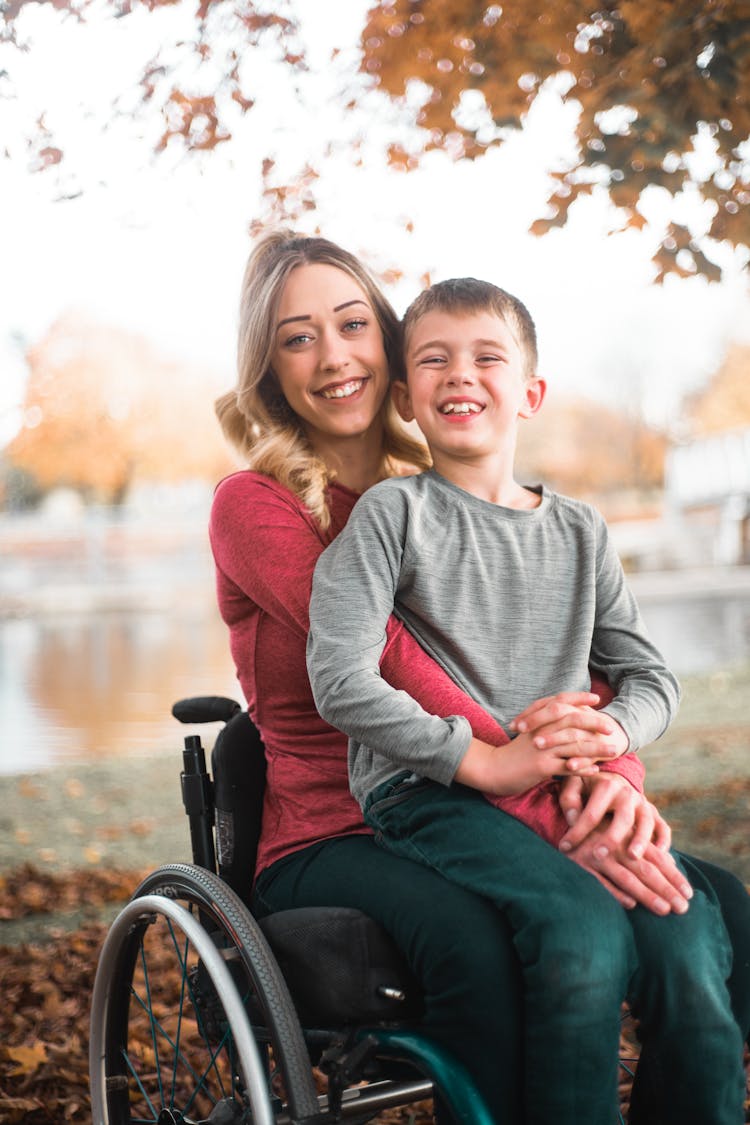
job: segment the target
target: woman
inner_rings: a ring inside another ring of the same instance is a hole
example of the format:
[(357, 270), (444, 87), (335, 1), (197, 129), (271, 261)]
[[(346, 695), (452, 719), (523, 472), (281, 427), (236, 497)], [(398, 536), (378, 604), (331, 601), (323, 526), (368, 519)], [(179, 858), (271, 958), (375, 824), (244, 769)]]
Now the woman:
[[(486, 904), (426, 870), (384, 853), (375, 846), (348, 791), (345, 739), (316, 716), (305, 668), (308, 601), (313, 568), (319, 554), (343, 526), (359, 494), (382, 476), (426, 467), (424, 448), (400, 430), (388, 397), (389, 376), (398, 372), (398, 326), (395, 314), (358, 261), (327, 241), (279, 233), (262, 240), (251, 256), (244, 279), (241, 309), (238, 387), (218, 402), (223, 431), (245, 456), (251, 471), (235, 474), (218, 487), (210, 522), (219, 602), (247, 705), (263, 736), (268, 758), (268, 777), (255, 897), (261, 913), (305, 904), (355, 906), (376, 918), (391, 932), (423, 986), (426, 998), (424, 1030), (469, 1066), (494, 1116), (510, 1122), (524, 1121), (519, 970), (504, 918)], [(681, 899), (682, 880), (666, 851), (669, 829), (628, 779), (610, 770), (584, 783), (572, 779), (562, 787), (561, 804), (575, 826), (569, 834), (570, 857), (596, 874), (625, 906), (641, 903), (661, 914)], [(477, 728), (492, 721), (462, 695), (394, 621), (382, 662), (382, 674), (436, 712), (466, 714)], [(323, 318), (315, 312), (316, 292), (299, 284), (311, 262), (340, 270), (343, 289)], [(736, 902), (737, 932), (750, 932), (750, 912), (731, 877), (723, 875), (727, 898)], [(541, 707), (576, 707), (577, 700), (562, 698)], [(738, 977), (735, 992), (747, 998), (750, 988)]]

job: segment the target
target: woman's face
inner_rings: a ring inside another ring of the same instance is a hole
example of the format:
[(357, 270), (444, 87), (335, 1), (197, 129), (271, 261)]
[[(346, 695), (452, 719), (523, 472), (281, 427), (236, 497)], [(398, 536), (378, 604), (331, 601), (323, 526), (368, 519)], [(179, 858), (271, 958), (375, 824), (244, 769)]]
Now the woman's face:
[(389, 387), (389, 373), (380, 326), (366, 293), (348, 273), (331, 265), (315, 263), (296, 267), (285, 283), (278, 312), (272, 366), (287, 402), (302, 421), (313, 448), (320, 452), (337, 439), (362, 435), (378, 422), (380, 410)]

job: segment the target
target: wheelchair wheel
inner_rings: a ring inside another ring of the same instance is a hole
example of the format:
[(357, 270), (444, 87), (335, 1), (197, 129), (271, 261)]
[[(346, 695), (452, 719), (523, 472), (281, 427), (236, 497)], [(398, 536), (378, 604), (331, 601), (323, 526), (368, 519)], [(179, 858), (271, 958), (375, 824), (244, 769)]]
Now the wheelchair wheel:
[(310, 1062), (292, 1000), (263, 936), (244, 904), (216, 875), (196, 866), (177, 864), (160, 868), (145, 879), (111, 929), (101, 956), (94, 989), (91, 1028), (91, 1082), (94, 1125), (135, 1125), (147, 1122), (220, 1122), (224, 1125), (271, 1125), (283, 1111), (286, 1120), (297, 1121), (319, 1112)]

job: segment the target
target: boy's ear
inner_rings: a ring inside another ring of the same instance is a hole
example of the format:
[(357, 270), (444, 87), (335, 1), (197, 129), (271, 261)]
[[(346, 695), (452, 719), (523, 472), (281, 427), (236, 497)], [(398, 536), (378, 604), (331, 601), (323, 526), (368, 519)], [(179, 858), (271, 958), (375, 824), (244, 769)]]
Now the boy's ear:
[(518, 413), (520, 418), (530, 418), (538, 412), (542, 405), (546, 392), (546, 381), (536, 376), (534, 376), (527, 380), (525, 387), (525, 401)]
[(395, 380), (392, 385), (391, 393), (394, 404), (399, 414), (403, 421), (408, 422), (414, 421), (415, 416), (413, 412), (407, 383), (401, 380)]

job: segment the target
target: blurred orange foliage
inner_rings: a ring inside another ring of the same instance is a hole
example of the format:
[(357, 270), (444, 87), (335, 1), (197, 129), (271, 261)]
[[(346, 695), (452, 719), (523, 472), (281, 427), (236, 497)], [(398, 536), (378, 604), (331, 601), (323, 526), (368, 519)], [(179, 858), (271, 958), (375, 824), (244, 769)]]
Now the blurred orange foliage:
[[(709, 203), (702, 220), (710, 239), (750, 247), (750, 197), (747, 150), (750, 133), (750, 25), (747, 0), (509, 0), (385, 0), (369, 5), (356, 54), (340, 85), (340, 110), (366, 124), (321, 143), (315, 169), (285, 167), (273, 179), (268, 173), (289, 142), (286, 130), (277, 128), (275, 100), (267, 99), (267, 59), (275, 58), (293, 82), (308, 69), (307, 45), (290, 6), (257, 4), (250, 0), (201, 0), (194, 9), (192, 30), (168, 39), (135, 79), (141, 96), (131, 110), (157, 127), (144, 130), (158, 152), (175, 144), (187, 151), (210, 153), (232, 136), (239, 111), (258, 115), (258, 137), (275, 136), (252, 153), (263, 184), (264, 223), (295, 222), (316, 208), (314, 177), (333, 152), (360, 164), (363, 142), (383, 106), (373, 91), (390, 100), (397, 131), (382, 130), (382, 151), (391, 166), (409, 172), (430, 149), (443, 150), (455, 159), (475, 159), (519, 129), (546, 81), (554, 77), (559, 94), (579, 109), (573, 144), (549, 155), (550, 192), (546, 211), (531, 222), (531, 231), (540, 235), (565, 224), (572, 204), (596, 188), (605, 191), (619, 211), (613, 222), (622, 230), (643, 226), (642, 193), (659, 185), (674, 196), (685, 190)], [(654, 279), (697, 274), (716, 281), (722, 270), (706, 252), (705, 229), (695, 232), (692, 220), (671, 222), (657, 237)], [(31, 165), (40, 171), (64, 159), (42, 118), (29, 127)], [(16, 20), (31, 0), (7, 0), (2, 38), (6, 45), (27, 49)], [(104, 7), (117, 19), (162, 8), (175, 0), (106, 0)], [(93, 0), (51, 0), (54, 6), (84, 22)], [(704, 136), (700, 160), (694, 160), (697, 134)], [(12, 82), (13, 55), (9, 51), (7, 67)]]
[(729, 352), (723, 364), (706, 387), (689, 401), (686, 413), (692, 436), (701, 436), (750, 426), (750, 346), (735, 345)]
[(521, 427), (519, 438), (519, 478), (530, 484), (540, 480), (562, 492), (602, 503), (607, 495), (621, 492), (648, 493), (663, 486), (664, 464), (668, 441), (665, 434), (646, 425), (642, 419), (608, 407), (598, 402), (581, 398), (550, 398), (531, 425)]
[(64, 485), (78, 490), (90, 499), (109, 503), (121, 501), (132, 484), (144, 482), (177, 482), (190, 479), (217, 480), (233, 467), (230, 455), (213, 414), (213, 401), (221, 389), (217, 379), (202, 370), (161, 358), (147, 342), (120, 329), (101, 324), (75, 313), (60, 318), (28, 353), (29, 376), (24, 407), (24, 426), (4, 452), (9, 463), (31, 474), (43, 490)]

